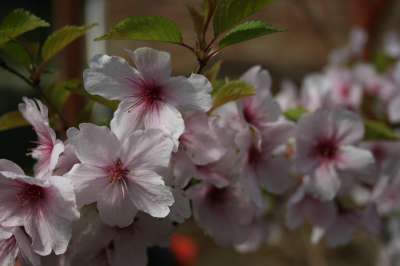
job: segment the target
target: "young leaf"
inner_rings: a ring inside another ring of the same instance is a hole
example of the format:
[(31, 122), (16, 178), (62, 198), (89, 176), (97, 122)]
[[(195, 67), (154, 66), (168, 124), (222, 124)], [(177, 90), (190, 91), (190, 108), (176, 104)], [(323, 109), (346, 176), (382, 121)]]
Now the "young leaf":
[(214, 63), (214, 65), (206, 71), (205, 75), (209, 81), (213, 83), (218, 77), (221, 68), (222, 62), (221, 60)]
[(188, 5), (187, 8), (192, 20), (193, 26), (196, 33), (197, 39), (200, 41), (202, 35), (203, 29), (204, 18), (202, 14), (196, 9), (192, 6)]
[(203, 3), (204, 18), (206, 19), (211, 17), (214, 13), (217, 6), (217, 1), (219, 0), (204, 0)]
[(16, 9), (6, 16), (0, 24), (0, 46), (7, 42), (27, 32), (35, 29), (41, 27), (47, 27), (50, 25), (45, 21), (25, 10), (21, 9)]
[(222, 48), (235, 44), (253, 39), (261, 36), (270, 34), (283, 31), (282, 30), (274, 28), (265, 24), (264, 22), (260, 21), (248, 21), (236, 26), (223, 37), (219, 43), (220, 48)]
[(377, 121), (370, 120), (366, 120), (364, 121), (365, 125), (365, 139), (370, 140), (399, 140), (399, 137), (397, 133), (387, 125), (381, 122)]
[(7, 130), (21, 127), (28, 126), (29, 124), (22, 116), (20, 112), (16, 111), (12, 111), (14, 112), (9, 112), (0, 116), (0, 131), (4, 131)]
[(16, 42), (9, 42), (5, 44), (0, 48), (1, 53), (4, 54), (4, 57), (10, 60), (14, 63), (16, 63), (23, 66), (29, 67), (29, 66), (32, 62), (31, 63), (31, 58), (28, 52), (23, 46)]
[(134, 40), (155, 41), (175, 43), (182, 43), (182, 35), (179, 29), (175, 23), (171, 20), (162, 17), (156, 16), (134, 16), (126, 19), (118, 23), (112, 28), (110, 32), (102, 36), (95, 39), (96, 40)]
[(90, 94), (85, 90), (80, 82), (76, 80), (69, 80), (71, 81), (66, 81), (58, 86), (62, 87), (64, 89), (69, 91), (69, 92), (84, 96), (93, 101), (108, 107), (113, 110), (116, 110), (118, 106), (118, 102), (109, 100), (97, 95), (94, 95)]
[(227, 83), (217, 90), (214, 96), (213, 101), (213, 105), (210, 111), (209, 110), (210, 113), (214, 110), (223, 105), (229, 102), (234, 101), (240, 99), (244, 97), (255, 95), (255, 88), (252, 86), (244, 82), (240, 81), (233, 81)]
[(217, 5), (213, 22), (214, 31), (214, 35), (217, 36), (226, 31), (229, 30), (238, 24), (243, 20), (248, 17), (252, 15), (266, 6), (271, 0), (218, 0)]
[(93, 24), (88, 26), (66, 26), (56, 31), (49, 36), (46, 40), (42, 48), (42, 57), (43, 61), (48, 61), (59, 52), (75, 40), (85, 34), (89, 29), (93, 28), (97, 24)]
[(295, 122), (299, 120), (303, 115), (307, 113), (307, 110), (301, 107), (296, 108), (290, 109), (284, 112), (283, 114), (287, 119)]

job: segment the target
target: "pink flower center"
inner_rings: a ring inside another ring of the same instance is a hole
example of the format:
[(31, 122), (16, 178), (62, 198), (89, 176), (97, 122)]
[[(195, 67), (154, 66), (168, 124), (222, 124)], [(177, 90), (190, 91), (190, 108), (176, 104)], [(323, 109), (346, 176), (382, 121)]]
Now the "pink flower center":
[(251, 108), (252, 107), (246, 106), (245, 106), (243, 110), (243, 114), (245, 121), (249, 123), (250, 124), (254, 124), (255, 122), (255, 115)]
[(340, 93), (343, 99), (347, 99), (350, 96), (351, 88), (348, 84), (343, 84), (340, 88)]
[(11, 253), (16, 247), (17, 243), (16, 244), (16, 240), (14, 236), (11, 236), (10, 238), (0, 241), (0, 257), (4, 254), (6, 255)]
[(134, 100), (131, 109), (139, 106), (143, 108), (144, 111), (151, 111), (158, 110), (159, 106), (163, 99), (163, 87), (155, 82), (154, 80), (142, 80), (144, 79), (137, 80), (133, 80), (129, 79), (129, 82), (134, 86), (136, 91), (133, 96)]
[(23, 188), (22, 189), (17, 195), (17, 201), (23, 206), (25, 206), (29, 204), (35, 204), (45, 199), (46, 195), (45, 190), (44, 188), (37, 185), (25, 184), (23, 184)]
[(254, 166), (255, 165), (260, 161), (261, 156), (262, 156), (260, 151), (255, 145), (251, 145), (248, 151), (248, 155), (247, 159), (249, 164)]
[(223, 204), (225, 202), (229, 195), (229, 190), (226, 188), (218, 188), (214, 186), (210, 186), (207, 191), (206, 197), (208, 201), (211, 205)]
[(338, 148), (336, 141), (332, 139), (320, 139), (314, 147), (312, 153), (315, 156), (322, 159), (326, 159), (331, 160), (335, 158), (337, 154)]
[(106, 171), (109, 178), (112, 183), (120, 181), (126, 178), (129, 172), (129, 170), (125, 168), (124, 167), (120, 159), (118, 159), (114, 164), (109, 167), (106, 168)]

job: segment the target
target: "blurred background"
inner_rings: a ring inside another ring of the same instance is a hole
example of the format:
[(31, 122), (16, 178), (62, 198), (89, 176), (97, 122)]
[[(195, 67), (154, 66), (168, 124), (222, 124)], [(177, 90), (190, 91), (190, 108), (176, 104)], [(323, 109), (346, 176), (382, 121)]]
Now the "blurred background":
[[(275, 0), (268, 8), (260, 12), (256, 16), (276, 27), (287, 29), (287, 32), (272, 35), (228, 48), (218, 57), (223, 59), (222, 74), (235, 77), (251, 66), (257, 64), (261, 65), (271, 72), (275, 86), (279, 86), (281, 80), (287, 77), (299, 83), (305, 74), (321, 69), (327, 62), (330, 51), (345, 44), (348, 40), (350, 30), (356, 26), (363, 27), (369, 34), (369, 40), (364, 54), (367, 59), (378, 46), (386, 31), (400, 31), (400, 0)], [(159, 15), (175, 20), (183, 32), (186, 43), (193, 43), (194, 37), (191, 21), (186, 8), (187, 3), (201, 5), (200, 0), (40, 0), (2, 0), (0, 4), (0, 17), (3, 17), (14, 9), (23, 8), (50, 22), (52, 27), (37, 30), (27, 35), (27, 39), (43, 41), (49, 32), (68, 24), (82, 25), (97, 22), (98, 26), (88, 34), (86, 38), (75, 42), (62, 53), (53, 67), (48, 83), (69, 78), (80, 78), (89, 58), (97, 53), (106, 53), (125, 56), (124, 48), (132, 49), (145, 45), (169, 51), (172, 55), (174, 70), (178, 74), (189, 73), (195, 69), (196, 60), (187, 50), (177, 46), (143, 42), (127, 42), (123, 41), (93, 42), (94, 38), (103, 34), (114, 24), (127, 16), (138, 15)], [(313, 265), (374, 265), (374, 240), (361, 238), (358, 244), (364, 248), (347, 247), (334, 251), (321, 251), (325, 255), (320, 257), (321, 250), (309, 249), (301, 238), (285, 239), (283, 248), (271, 246), (267, 247), (256, 254), (240, 255), (230, 250), (218, 248), (195, 228), (189, 224), (180, 229), (184, 235), (194, 235), (192, 239), (182, 239), (175, 246), (175, 251), (188, 259), (197, 257), (196, 265)], [(21, 128), (0, 133), (0, 158), (6, 158), (17, 162), (27, 168), (33, 163), (25, 156), (35, 138), (33, 131), (29, 128)], [(33, 92), (17, 79), (7, 73), (0, 71), (0, 114), (16, 109), (23, 95), (36, 96)], [(72, 94), (64, 111), (66, 117), (72, 120), (80, 110), (80, 97)], [(167, 265), (164, 257), (161, 263), (151, 262), (155, 265)]]

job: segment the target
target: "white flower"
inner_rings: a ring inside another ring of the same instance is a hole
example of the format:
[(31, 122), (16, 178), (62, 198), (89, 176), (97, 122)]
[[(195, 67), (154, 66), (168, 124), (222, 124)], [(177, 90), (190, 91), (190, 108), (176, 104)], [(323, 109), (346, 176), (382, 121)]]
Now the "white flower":
[(211, 106), (211, 85), (203, 75), (193, 75), (188, 79), (182, 76), (172, 77), (170, 57), (168, 53), (144, 47), (138, 49), (133, 52), (128, 51), (137, 68), (131, 67), (123, 58), (105, 55), (95, 56), (90, 63), (90, 68), (84, 72), (85, 89), (90, 93), (102, 96), (109, 99), (122, 101), (119, 107), (119, 112), (124, 112), (127, 117), (120, 117), (127, 122), (125, 132), (135, 129), (137, 124), (143, 124), (146, 129), (151, 128), (161, 129), (171, 135), (176, 142), (184, 130), (184, 123), (181, 112), (196, 111), (207, 111)]
[(169, 137), (159, 129), (138, 130), (123, 139), (118, 138), (118, 135), (106, 127), (102, 127), (91, 124), (81, 124), (79, 132), (70, 141), (74, 148), (77, 156), (81, 163), (75, 165), (68, 174), (72, 181), (77, 195), (77, 201), (80, 206), (96, 202), (102, 220), (108, 224), (114, 226), (125, 227), (132, 223), (138, 209), (156, 217), (164, 217), (168, 215), (170, 207), (174, 201), (170, 190), (166, 185), (159, 173), (169, 165), (173, 144)]
[(35, 252), (41, 255), (49, 255), (53, 249), (56, 254), (61, 254), (65, 252), (69, 241), (71, 237), (71, 222), (79, 218), (79, 212), (76, 205), (75, 198), (72, 185), (68, 179), (63, 177), (53, 176), (47, 179), (38, 179), (25, 176), (24, 172), (15, 164), (7, 160), (0, 160), (0, 225), (7, 227), (24, 226), (25, 230), (32, 240), (32, 247)]
[(364, 127), (361, 119), (354, 113), (343, 110), (327, 110), (321, 109), (314, 113), (303, 116), (298, 123), (296, 134), (297, 152), (297, 166), (301, 173), (310, 175), (316, 193), (323, 199), (329, 200), (334, 198), (340, 187), (341, 182), (339, 176), (345, 174), (352, 174), (368, 171), (368, 169), (374, 162), (371, 152), (354, 146), (357, 142), (361, 140), (364, 134)]
[(44, 177), (52, 174), (53, 171), (56, 167), (60, 156), (64, 150), (64, 144), (60, 140), (56, 139), (56, 135), (53, 129), (49, 127), (48, 114), (48, 108), (38, 100), (31, 100), (25, 97), (23, 99), (24, 103), (19, 104), (19, 109), (24, 118), (32, 125), (38, 137), (38, 146), (32, 150), (32, 157), (38, 161), (35, 167), (35, 174), (39, 177)]

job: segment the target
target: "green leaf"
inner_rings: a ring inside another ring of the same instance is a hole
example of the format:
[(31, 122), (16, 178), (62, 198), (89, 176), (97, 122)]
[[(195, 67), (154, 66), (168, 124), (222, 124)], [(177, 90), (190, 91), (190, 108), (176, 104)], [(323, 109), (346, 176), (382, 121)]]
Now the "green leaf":
[(28, 67), (29, 67), (32, 62), (31, 63), (31, 58), (28, 52), (23, 46), (16, 42), (9, 42), (0, 47), (0, 50), (3, 55), (4, 53), (4, 57), (10, 60), (15, 63)]
[(270, 34), (283, 31), (282, 30), (274, 28), (265, 24), (264, 22), (260, 21), (247, 21), (235, 27), (225, 35), (223, 39), (219, 43), (220, 48), (222, 48), (235, 44), (257, 38), (261, 36)]
[(66, 26), (56, 31), (49, 36), (46, 40), (42, 48), (42, 58), (45, 62), (49, 60), (59, 52), (75, 40), (85, 34), (89, 29), (93, 28), (97, 24), (93, 24), (88, 26)]
[(219, 0), (204, 0), (203, 3), (204, 18), (206, 19), (214, 14), (215, 10), (217, 6), (217, 1)]
[(222, 33), (233, 28), (235, 26), (241, 22), (246, 18), (252, 15), (266, 6), (272, 0), (217, 0), (217, 5), (213, 22), (214, 31), (214, 35), (218, 36)]
[(364, 121), (365, 125), (365, 139), (368, 140), (399, 140), (399, 137), (394, 130), (384, 123), (379, 121), (370, 120), (366, 120)]
[(295, 122), (299, 120), (302, 116), (308, 112), (307, 110), (301, 107), (296, 108), (290, 109), (284, 112), (283, 114), (288, 120), (295, 121)]
[(134, 40), (155, 41), (175, 43), (182, 43), (182, 35), (179, 29), (175, 23), (171, 20), (162, 17), (156, 16), (132, 16), (116, 24), (109, 33), (95, 39), (96, 40)]
[(205, 75), (210, 82), (212, 83), (217, 79), (221, 68), (222, 62), (221, 60), (220, 60), (213, 64), (213, 66), (206, 71)]
[(73, 93), (84, 96), (93, 101), (103, 105), (112, 109), (112, 110), (116, 110), (118, 106), (118, 101), (114, 101), (106, 99), (100, 96), (96, 95), (89, 94), (83, 87), (80, 81), (74, 80), (69, 80), (71, 81), (67, 81), (62, 84), (63, 88)]
[(0, 116), (0, 131), (3, 131), (21, 127), (28, 126), (30, 125), (23, 117), (20, 112), (16, 111), (12, 111), (14, 112), (9, 112)]
[(249, 96), (255, 95), (255, 88), (247, 83), (246, 83), (242, 81), (233, 81), (227, 83), (217, 90), (214, 96), (213, 101), (213, 105), (210, 111), (209, 110), (210, 113), (214, 110), (223, 105), (229, 102), (233, 101)]
[(192, 20), (193, 26), (198, 40), (199, 42), (202, 37), (203, 28), (204, 18), (202, 14), (195, 8), (192, 6), (188, 5), (187, 8)]
[(35, 29), (41, 27), (48, 27), (49, 23), (45, 21), (25, 10), (21, 9), (16, 9), (6, 16), (0, 24), (0, 46), (7, 42), (27, 32)]

